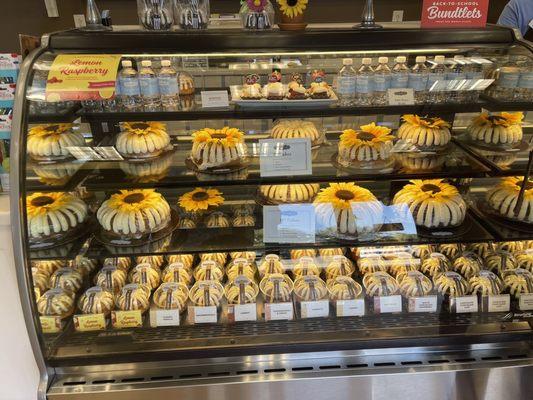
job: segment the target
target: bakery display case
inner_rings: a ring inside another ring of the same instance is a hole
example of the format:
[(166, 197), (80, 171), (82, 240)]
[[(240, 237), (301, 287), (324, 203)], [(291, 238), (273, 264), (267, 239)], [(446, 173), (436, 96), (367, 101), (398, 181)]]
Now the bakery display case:
[(32, 345), (43, 377), (39, 398), (106, 399), (139, 398), (146, 391), (155, 398), (289, 398), (301, 392), (315, 399), (352, 398), (356, 389), (363, 399), (383, 398), (401, 387), (405, 396), (439, 399), (452, 390), (451, 398), (487, 398), (479, 392), (525, 399), (532, 388), (526, 377), (533, 369), (531, 310), (533, 306), (533, 194), (531, 160), (533, 48), (508, 28), (421, 30), (401, 25), (373, 31), (312, 28), (302, 32), (216, 30), (181, 32), (60, 32), (44, 37), (43, 46), (24, 61), (17, 93), (12, 146), (12, 224), (21, 300)]

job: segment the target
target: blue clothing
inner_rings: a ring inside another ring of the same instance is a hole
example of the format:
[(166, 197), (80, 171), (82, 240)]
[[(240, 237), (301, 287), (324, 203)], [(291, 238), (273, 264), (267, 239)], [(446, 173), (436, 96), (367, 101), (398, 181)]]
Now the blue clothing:
[(529, 24), (533, 19), (533, 0), (510, 0), (508, 4), (505, 7), (498, 21), (499, 25), (514, 27), (519, 29), (524, 36), (529, 29)]

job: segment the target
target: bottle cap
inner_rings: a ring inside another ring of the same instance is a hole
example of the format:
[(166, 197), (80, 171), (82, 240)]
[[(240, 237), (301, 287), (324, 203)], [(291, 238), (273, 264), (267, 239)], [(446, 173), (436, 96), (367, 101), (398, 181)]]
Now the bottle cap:
[(388, 63), (388, 57), (379, 57), (378, 61), (380, 64), (384, 64)]
[(362, 64), (365, 65), (371, 65), (372, 63), (372, 59), (370, 58), (363, 58), (362, 60)]
[(171, 63), (170, 60), (162, 60), (161, 62), (161, 66), (164, 67), (170, 67)]
[(416, 63), (425, 63), (427, 59), (426, 56), (417, 56), (416, 59)]
[(142, 66), (145, 67), (151, 67), (152, 64), (150, 60), (143, 60), (141, 63)]
[(343, 61), (343, 65), (353, 65), (353, 59), (349, 58), (344, 58)]
[(396, 58), (396, 62), (399, 63), (405, 63), (407, 60), (405, 56), (399, 56)]
[(132, 67), (132, 61), (130, 60), (122, 60), (121, 63), (122, 67), (123, 67), (127, 68)]
[(437, 55), (436, 57), (435, 55), (434, 61), (439, 64), (444, 63), (445, 61), (445, 56), (441, 55)]

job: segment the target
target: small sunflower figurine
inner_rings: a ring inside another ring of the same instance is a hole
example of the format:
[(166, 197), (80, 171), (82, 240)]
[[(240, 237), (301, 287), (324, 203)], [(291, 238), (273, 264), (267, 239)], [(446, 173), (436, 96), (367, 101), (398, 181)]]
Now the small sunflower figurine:
[(192, 191), (186, 193), (179, 197), (179, 206), (187, 212), (194, 213), (206, 211), (211, 208), (215, 208), (223, 204), (224, 198), (219, 190), (215, 189), (197, 188)]
[(307, 25), (304, 21), (304, 13), (307, 7), (309, 0), (276, 0), (277, 3), (281, 12), (281, 17), (282, 21), (279, 25), (281, 30), (304, 30)]

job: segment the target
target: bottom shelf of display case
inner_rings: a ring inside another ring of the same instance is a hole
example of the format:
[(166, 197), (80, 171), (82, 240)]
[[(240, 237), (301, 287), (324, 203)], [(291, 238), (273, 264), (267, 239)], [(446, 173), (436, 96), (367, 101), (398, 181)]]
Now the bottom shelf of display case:
[(291, 321), (261, 321), (230, 324), (204, 324), (200, 326), (188, 325), (176, 327), (143, 328), (96, 332), (75, 332), (70, 325), (61, 334), (45, 337), (47, 356), (51, 366), (70, 366), (90, 364), (166, 360), (192, 358), (219, 357), (298, 352), (346, 350), (370, 348), (464, 344), (529, 340), (532, 333), (531, 319), (520, 319), (525, 316), (506, 313), (476, 314), (414, 314), (386, 314), (361, 317), (299, 319)]

